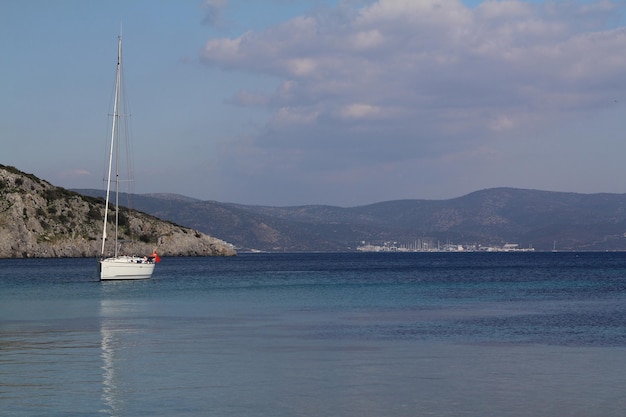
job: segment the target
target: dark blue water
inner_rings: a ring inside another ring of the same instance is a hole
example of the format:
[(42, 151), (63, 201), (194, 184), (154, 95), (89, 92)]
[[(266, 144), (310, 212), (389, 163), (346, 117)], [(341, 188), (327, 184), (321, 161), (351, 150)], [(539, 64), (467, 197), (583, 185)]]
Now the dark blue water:
[(234, 258), (164, 258), (150, 281), (97, 282), (96, 259), (0, 260), (0, 415), (19, 416), (441, 416), (624, 416), (626, 401), (626, 253), (359, 253), (351, 254), (244, 254)]

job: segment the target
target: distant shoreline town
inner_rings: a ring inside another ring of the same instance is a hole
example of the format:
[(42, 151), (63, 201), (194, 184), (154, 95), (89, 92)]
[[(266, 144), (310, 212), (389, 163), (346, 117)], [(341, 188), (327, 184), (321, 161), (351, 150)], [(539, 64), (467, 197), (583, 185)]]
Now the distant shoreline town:
[(511, 243), (507, 243), (502, 246), (484, 246), (479, 244), (471, 245), (454, 244), (448, 243), (441, 245), (438, 241), (435, 245), (432, 241), (425, 241), (419, 240), (409, 244), (399, 244), (396, 242), (385, 242), (381, 245), (375, 245), (363, 242), (357, 247), (357, 251), (364, 252), (533, 252), (536, 250), (532, 247), (524, 248), (520, 248), (519, 244)]

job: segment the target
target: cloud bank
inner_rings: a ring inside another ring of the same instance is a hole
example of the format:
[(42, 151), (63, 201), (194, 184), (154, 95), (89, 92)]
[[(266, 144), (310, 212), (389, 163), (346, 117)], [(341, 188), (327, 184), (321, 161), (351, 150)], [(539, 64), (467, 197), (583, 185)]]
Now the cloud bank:
[[(366, 202), (372, 187), (385, 190), (378, 199), (420, 196), (419, 187), (428, 187), (428, 180), (415, 180), (415, 174), (428, 172), (437, 177), (453, 171), (456, 177), (514, 152), (505, 144), (524, 140), (589, 112), (609, 108), (626, 93), (626, 30), (618, 19), (624, 13), (624, 3), (611, 1), (530, 3), (521, 1), (485, 1), (471, 8), (456, 0), (381, 0), (372, 2), (345, 1), (332, 8), (320, 9), (259, 32), (247, 32), (237, 37), (208, 40), (201, 54), (202, 62), (229, 71), (241, 71), (262, 74), (281, 81), (273, 92), (239, 90), (228, 101), (239, 106), (263, 109), (271, 114), (263, 128), (225, 144), (223, 159), (238, 181), (259, 181), (257, 189), (270, 199), (275, 192), (262, 185), (268, 182), (293, 193), (295, 202), (309, 197), (317, 201), (340, 199), (346, 204)], [(554, 141), (566, 140), (556, 134)], [(447, 186), (430, 178), (439, 187)]]

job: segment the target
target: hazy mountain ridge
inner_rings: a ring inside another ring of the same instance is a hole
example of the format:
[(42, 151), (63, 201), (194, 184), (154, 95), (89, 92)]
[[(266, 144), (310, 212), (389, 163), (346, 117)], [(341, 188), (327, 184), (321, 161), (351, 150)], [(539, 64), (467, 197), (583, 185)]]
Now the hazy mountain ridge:
[[(86, 196), (55, 186), (30, 174), (24, 173), (13, 167), (0, 165), (0, 258), (51, 257), (95, 257), (100, 254), (101, 246), (102, 224), (104, 216), (104, 200)], [(231, 245), (187, 227), (180, 226), (144, 213), (122, 209), (119, 217), (120, 239), (134, 240), (133, 244), (124, 246), (122, 250), (136, 254), (147, 254), (156, 248), (162, 256), (199, 256), (234, 255), (235, 251)], [(107, 254), (113, 250), (113, 244), (110, 238), (111, 248), (107, 247)], [(113, 230), (108, 230), (108, 236), (114, 236)]]
[[(229, 241), (240, 248), (273, 251), (337, 251), (354, 250), (362, 242), (380, 244), (388, 240), (410, 245), (418, 240), (439, 243), (472, 244), (501, 246), (506, 243), (517, 243), (522, 247), (533, 247), (538, 250), (551, 250), (555, 242), (558, 250), (626, 250), (626, 194), (584, 194), (495, 187), (448, 200), (396, 200), (349, 208), (321, 205), (285, 207), (256, 206), (210, 201), (186, 201), (182, 199), (164, 199), (153, 196), (139, 195), (134, 197), (138, 209)], [(99, 195), (97, 190), (77, 190), (90, 195)]]

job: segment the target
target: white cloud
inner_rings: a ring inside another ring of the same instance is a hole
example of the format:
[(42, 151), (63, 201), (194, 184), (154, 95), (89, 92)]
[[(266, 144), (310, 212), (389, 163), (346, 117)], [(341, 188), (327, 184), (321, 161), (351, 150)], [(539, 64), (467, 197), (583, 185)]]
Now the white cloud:
[(515, 124), (513, 120), (505, 115), (500, 115), (495, 118), (497, 119), (492, 120), (489, 124), (490, 129), (496, 131), (502, 131), (514, 128)]
[(361, 103), (355, 103), (353, 104), (347, 105), (341, 108), (340, 113), (341, 117), (348, 119), (362, 119), (366, 118), (377, 117), (381, 115), (381, 110), (379, 107)]
[(364, 50), (373, 49), (377, 48), (381, 46), (385, 43), (385, 39), (381, 32), (376, 29), (366, 30), (357, 32), (349, 36), (349, 41), (354, 49), (359, 51)]
[(201, 57), (205, 63), (220, 67), (270, 75), (283, 81), (270, 97), (253, 97), (238, 92), (239, 102), (262, 106), (272, 112), (265, 129), (256, 133), (257, 147), (280, 146), (295, 152), (303, 159), (313, 159), (330, 149), (324, 159), (325, 165), (388, 163), (425, 157), (444, 158), (446, 154), (457, 154), (483, 147), (491, 140), (506, 141), (508, 134), (514, 140), (543, 126), (553, 126), (590, 108), (608, 106), (616, 96), (626, 95), (626, 85), (623, 81), (626, 70), (626, 31), (623, 27), (608, 27), (616, 13), (625, 11), (623, 3), (606, 1), (580, 2), (485, 1), (473, 9), (456, 0), (379, 0), (360, 7), (350, 6), (360, 2), (341, 2), (338, 7), (295, 18), (263, 31), (246, 33), (234, 38), (213, 39), (206, 44)]
[(313, 76), (317, 68), (316, 60), (308, 58), (299, 58), (293, 58), (288, 60), (288, 65), (289, 71), (292, 75), (296, 77), (309, 76)]

